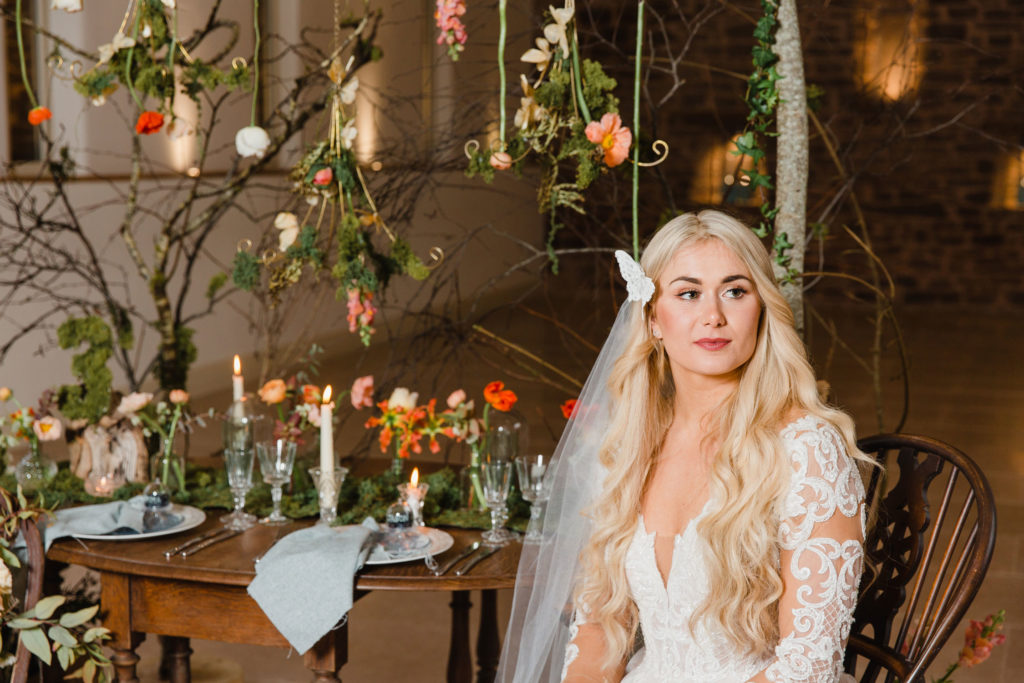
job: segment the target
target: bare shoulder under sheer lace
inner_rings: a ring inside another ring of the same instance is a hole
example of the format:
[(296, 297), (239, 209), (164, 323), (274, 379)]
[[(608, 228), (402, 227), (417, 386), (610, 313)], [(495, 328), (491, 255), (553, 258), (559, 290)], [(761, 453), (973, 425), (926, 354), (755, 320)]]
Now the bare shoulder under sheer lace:
[[(654, 559), (654, 534), (647, 533), (641, 518), (626, 556), (626, 570), (631, 594), (639, 610), (644, 649), (631, 660), (624, 681), (631, 683), (733, 683), (745, 681), (763, 672), (768, 680), (777, 683), (836, 683), (842, 680), (842, 661), (863, 564), (864, 489), (855, 461), (850, 457), (836, 428), (814, 416), (805, 416), (786, 426), (780, 434), (795, 471), (779, 528), (780, 566), (787, 589), (779, 604), (781, 638), (770, 658), (740, 657), (717, 625), (706, 619), (690, 628), (689, 617), (709, 593), (704, 553), (707, 546), (694, 521), (676, 538), (667, 583), (663, 581)], [(574, 641), (581, 620), (577, 612), (570, 634), (562, 678), (579, 653)]]

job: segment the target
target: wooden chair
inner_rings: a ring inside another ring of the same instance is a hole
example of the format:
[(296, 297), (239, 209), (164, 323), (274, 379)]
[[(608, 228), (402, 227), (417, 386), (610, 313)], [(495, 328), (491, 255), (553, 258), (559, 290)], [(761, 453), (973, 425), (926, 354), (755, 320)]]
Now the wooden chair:
[[(45, 564), (45, 553), (41, 534), (33, 519), (19, 521), (20, 532), (26, 543), (27, 562), (23, 566), (27, 571), (25, 592), (16, 608), (19, 612), (32, 608), (42, 596)], [(33, 656), (19, 640), (14, 664), (11, 673), (10, 683), (26, 683), (34, 663)], [(17, 511), (17, 501), (10, 492), (0, 489), (0, 513), (5, 517)]]
[[(996, 512), (992, 491), (980, 468), (963, 452), (930, 438), (898, 434), (886, 434), (863, 438), (858, 445), (866, 453), (874, 455), (882, 467), (872, 470), (867, 487), (868, 504), (875, 516), (865, 543), (868, 561), (846, 653), (845, 669), (862, 683), (892, 682), (921, 683), (929, 666), (966, 613), (981, 584), (995, 547)], [(867, 661), (862, 671), (857, 675), (858, 657)]]

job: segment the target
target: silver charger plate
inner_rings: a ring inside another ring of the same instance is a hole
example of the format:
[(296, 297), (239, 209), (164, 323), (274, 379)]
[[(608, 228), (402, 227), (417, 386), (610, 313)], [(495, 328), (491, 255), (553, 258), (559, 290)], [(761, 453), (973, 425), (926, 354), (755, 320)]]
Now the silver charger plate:
[(441, 553), (452, 547), (454, 540), (450, 534), (439, 529), (428, 527), (421, 527), (420, 531), (426, 535), (430, 542), (426, 547), (398, 557), (393, 557), (387, 554), (379, 544), (375, 544), (372, 551), (365, 562), (366, 565), (382, 565), (421, 560), (427, 556), (433, 556)]
[(182, 522), (172, 527), (150, 532), (142, 532), (135, 534), (72, 534), (76, 538), (90, 540), (117, 541), (125, 541), (146, 539), (173, 534), (191, 529), (203, 523), (207, 517), (204, 511), (193, 506), (172, 504), (171, 513), (182, 516)]

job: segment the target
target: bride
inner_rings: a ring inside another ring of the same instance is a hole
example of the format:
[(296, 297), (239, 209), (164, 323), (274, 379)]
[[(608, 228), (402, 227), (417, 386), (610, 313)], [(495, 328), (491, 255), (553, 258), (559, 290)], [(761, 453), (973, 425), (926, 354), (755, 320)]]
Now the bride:
[(852, 419), (822, 402), (790, 311), (775, 282), (768, 253), (748, 228), (722, 212), (705, 211), (676, 217), (655, 233), (638, 265), (622, 252), (616, 252), (630, 291), (579, 400), (579, 407), (556, 451), (554, 490), (545, 521), (545, 541), (538, 549), (524, 547), (506, 645), (499, 670), (499, 681), (626, 681), (637, 683), (839, 682), (863, 562), (864, 492), (858, 466), (870, 461), (856, 449)]

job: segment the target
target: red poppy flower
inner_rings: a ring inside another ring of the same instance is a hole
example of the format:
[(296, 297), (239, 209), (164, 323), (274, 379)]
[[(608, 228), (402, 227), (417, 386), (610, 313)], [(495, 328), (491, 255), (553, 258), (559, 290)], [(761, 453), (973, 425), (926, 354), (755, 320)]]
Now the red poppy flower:
[(504, 412), (508, 412), (518, 400), (516, 395), (513, 391), (504, 389), (504, 383), (499, 381), (495, 381), (488, 384), (484, 390), (484, 397), (487, 402), (497, 410)]
[(563, 416), (567, 419), (569, 419), (575, 415), (577, 406), (577, 399), (570, 399), (561, 404), (561, 409)]
[(27, 118), (30, 124), (36, 126), (49, 119), (52, 118), (52, 112), (46, 107), (42, 106), (38, 106), (29, 111)]
[(135, 129), (137, 133), (146, 135), (158, 132), (162, 128), (164, 121), (164, 117), (160, 112), (152, 111), (143, 111), (138, 118)]

